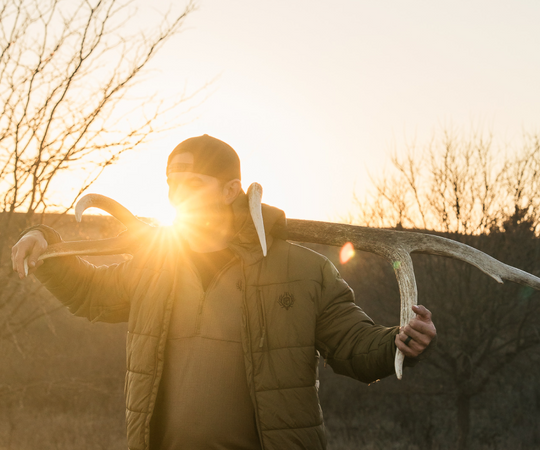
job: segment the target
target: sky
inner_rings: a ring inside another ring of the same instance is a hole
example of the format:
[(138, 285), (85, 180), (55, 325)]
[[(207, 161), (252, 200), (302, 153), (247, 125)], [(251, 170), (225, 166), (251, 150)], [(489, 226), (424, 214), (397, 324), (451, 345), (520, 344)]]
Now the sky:
[[(473, 126), (490, 129), (501, 143), (516, 142), (524, 132), (540, 132), (540, 1), (383, 1), (339, 0), (332, 2), (316, 0), (198, 0), (198, 9), (188, 17), (182, 33), (174, 37), (152, 62), (152, 70), (137, 88), (140, 93), (165, 97), (182, 90), (193, 92), (210, 83), (192, 102), (185, 105), (186, 113), (157, 139), (124, 156), (88, 190), (117, 199), (139, 216), (154, 216), (166, 223), (173, 217), (167, 202), (165, 168), (167, 155), (183, 139), (207, 133), (230, 144), (241, 157), (244, 189), (256, 181), (264, 187), (263, 202), (282, 208), (290, 218), (338, 221), (354, 209), (353, 194), (363, 197), (371, 186), (370, 178), (388, 167), (391, 152), (402, 153), (411, 142), (421, 145), (446, 127), (468, 130)], [(166, 0), (141, 1), (134, 20), (144, 28), (171, 5)]]

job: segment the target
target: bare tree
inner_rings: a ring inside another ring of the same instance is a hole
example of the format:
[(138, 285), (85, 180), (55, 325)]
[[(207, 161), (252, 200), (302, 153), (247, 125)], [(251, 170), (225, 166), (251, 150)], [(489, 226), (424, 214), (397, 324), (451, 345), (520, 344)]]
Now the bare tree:
[[(187, 17), (196, 7), (191, 0), (179, 11), (166, 13), (154, 29), (133, 31), (135, 12), (132, 0), (3, 0), (0, 5), (0, 329), (7, 331), (20, 329), (47, 312), (34, 308), (26, 309), (24, 300), (33, 297), (26, 287), (22, 288), (10, 271), (8, 250), (20, 229), (29, 224), (37, 212), (43, 214), (53, 207), (57, 211), (68, 211), (78, 198), (119, 155), (145, 142), (151, 134), (167, 127), (167, 119), (178, 117), (178, 105), (187, 98), (182, 92), (167, 93), (167, 97), (149, 94), (147, 98), (139, 99), (130, 98), (137, 82), (141, 81), (151, 60), (167, 41), (180, 32)], [(54, 205), (51, 194), (58, 179), (68, 171), (77, 171), (80, 180), (70, 205)]]
[(4, 194), (1, 205), (3, 212), (26, 211), (29, 216), (50, 206), (48, 195), (52, 183), (61, 172), (82, 168), (90, 175), (81, 183), (79, 194), (96, 179), (105, 167), (115, 162), (120, 154), (143, 142), (154, 130), (158, 119), (169, 109), (176, 107), (181, 98), (169, 103), (144, 98), (135, 114), (118, 114), (119, 107), (140, 77), (144, 68), (166, 41), (179, 32), (185, 19), (194, 7), (191, 2), (179, 15), (166, 16), (158, 28), (150, 32), (128, 35), (121, 31), (129, 25), (129, 1), (121, 4), (115, 0), (81, 1), (77, 3), (57, 0), (5, 0), (0, 10), (0, 96), (2, 103), (0, 114), (0, 191)]
[[(540, 243), (538, 236), (540, 221), (540, 200), (536, 194), (539, 190), (540, 145), (538, 136), (525, 136), (523, 148), (508, 155), (496, 150), (491, 135), (476, 133), (467, 136), (444, 132), (421, 151), (412, 148), (404, 157), (393, 156), (393, 174), (374, 180), (375, 190), (369, 201), (359, 202), (357, 221), (363, 224), (385, 227), (426, 229), (473, 246), (501, 260), (535, 274), (539, 274)], [(439, 343), (433, 355), (426, 361), (432, 368), (419, 393), (444, 397), (453, 401), (456, 414), (456, 448), (466, 449), (470, 440), (472, 415), (474, 411), (473, 400), (485, 392), (503, 371), (528, 358), (533, 351), (537, 356), (540, 346), (539, 295), (517, 285), (499, 286), (487, 277), (469, 266), (453, 261), (419, 255), (414, 258), (419, 290), (419, 300), (432, 310), (438, 329)]]
[(392, 168), (389, 174), (372, 179), (376, 191), (365, 200), (356, 199), (358, 206), (354, 221), (371, 226), (415, 228), (468, 235), (487, 233), (493, 229), (501, 229), (505, 220), (519, 210), (525, 212), (525, 219), (533, 219), (535, 230), (540, 223), (540, 198), (536, 195), (540, 187), (540, 139), (537, 135), (525, 136), (521, 149), (508, 154), (496, 148), (491, 134), (474, 132), (467, 136), (456, 132), (444, 131), (424, 148), (409, 147), (404, 157), (392, 156)]

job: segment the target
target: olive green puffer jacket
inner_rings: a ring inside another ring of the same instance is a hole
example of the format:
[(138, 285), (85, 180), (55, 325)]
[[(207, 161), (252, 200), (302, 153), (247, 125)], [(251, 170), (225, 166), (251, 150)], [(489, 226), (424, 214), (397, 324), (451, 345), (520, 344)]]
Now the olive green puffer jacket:
[[(323, 419), (318, 397), (318, 360), (321, 353), (334, 371), (368, 383), (394, 373), (395, 337), (399, 329), (378, 326), (355, 304), (352, 291), (328, 259), (310, 250), (282, 240), (285, 218), (282, 211), (262, 205), (269, 248), (267, 256), (263, 258), (256, 232), (248, 212), (246, 197), (243, 193), (233, 205), (237, 233), (228, 246), (241, 258), (244, 279), (242, 340), (247, 378), (256, 416), (256, 421), (263, 449), (325, 449), (326, 443)], [(128, 321), (127, 352), (127, 370), (125, 387), (128, 448), (135, 450), (147, 450), (149, 446), (150, 422), (163, 369), (164, 351), (173, 304), (173, 292), (177, 292), (179, 280), (193, 271), (186, 271), (185, 243), (171, 230), (156, 229), (141, 244), (130, 261), (114, 266), (95, 267), (76, 257), (65, 257), (47, 261), (36, 274), (47, 288), (67, 306), (73, 314), (95, 321), (115, 322)], [(50, 243), (58, 242), (59, 236), (49, 229), (41, 228)]]

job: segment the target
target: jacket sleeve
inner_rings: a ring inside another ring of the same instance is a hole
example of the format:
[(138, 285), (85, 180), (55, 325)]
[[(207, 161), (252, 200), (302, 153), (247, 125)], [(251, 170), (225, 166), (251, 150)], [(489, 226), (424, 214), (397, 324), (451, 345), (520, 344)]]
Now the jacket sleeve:
[[(39, 281), (75, 315), (85, 317), (91, 321), (101, 321), (114, 323), (128, 321), (130, 305), (130, 285), (132, 260), (116, 265), (97, 267), (75, 256), (48, 258), (35, 274)], [(49, 227), (41, 225), (33, 228), (41, 231), (50, 245), (62, 241), (61, 237), (56, 231)]]
[(399, 331), (399, 327), (386, 327), (377, 325), (354, 303), (354, 293), (331, 262), (327, 260), (323, 268), (322, 291), (318, 311), (316, 331), (316, 346), (336, 373), (351, 377), (365, 383), (369, 383), (395, 373), (394, 366), (394, 360), (396, 349), (394, 340)]

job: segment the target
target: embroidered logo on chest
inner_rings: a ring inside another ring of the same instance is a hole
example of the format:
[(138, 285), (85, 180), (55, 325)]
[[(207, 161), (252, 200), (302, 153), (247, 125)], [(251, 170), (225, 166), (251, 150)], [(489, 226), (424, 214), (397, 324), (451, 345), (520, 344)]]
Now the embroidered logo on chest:
[(287, 310), (293, 306), (295, 300), (293, 295), (287, 292), (284, 292), (286, 293), (280, 295), (278, 302), (279, 303), (281, 307), (285, 308)]

